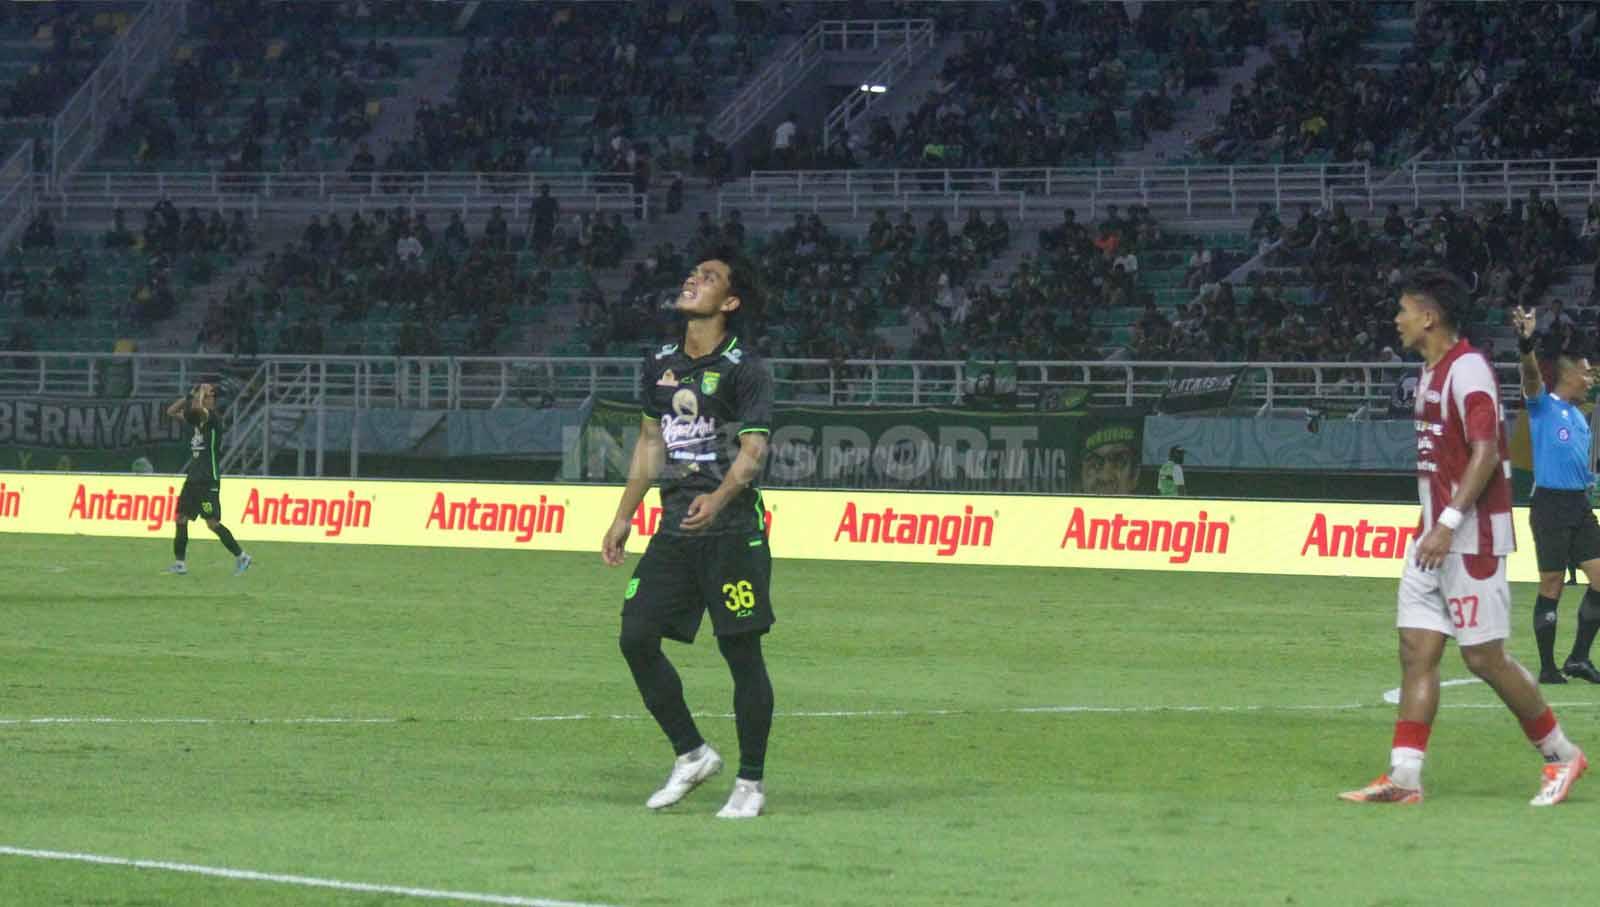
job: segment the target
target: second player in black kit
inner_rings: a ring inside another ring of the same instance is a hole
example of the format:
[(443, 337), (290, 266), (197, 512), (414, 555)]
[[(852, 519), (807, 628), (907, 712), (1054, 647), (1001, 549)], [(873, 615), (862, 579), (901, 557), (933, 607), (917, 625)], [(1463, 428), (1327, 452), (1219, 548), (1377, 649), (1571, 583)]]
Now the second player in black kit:
[(774, 700), (761, 648), (762, 637), (775, 622), (770, 593), (771, 558), (758, 479), (766, 454), (772, 407), (772, 379), (765, 365), (740, 342), (738, 329), (757, 307), (757, 291), (749, 267), (734, 252), (703, 260), (685, 281), (673, 307), (687, 319), (682, 340), (666, 344), (648, 358), (643, 370), (641, 434), (633, 452), (629, 481), (601, 550), (607, 564), (620, 566), (634, 515), (650, 486), (659, 478), (662, 509), (659, 525), (624, 592), (620, 644), (644, 703), (671, 743), (677, 758), (665, 784), (646, 801), (653, 810), (673, 805), (721, 768), (723, 760), (701, 735), (686, 705), (679, 675), (661, 649), (662, 638), (692, 643), (707, 611), (734, 683), (734, 708), (740, 751), (738, 778), (719, 818), (754, 818), (765, 808), (764, 765)]
[(166, 571), (176, 575), (187, 575), (186, 556), (188, 541), (188, 522), (200, 517), (235, 558), (235, 576), (243, 574), (252, 564), (252, 557), (242, 550), (229, 529), (221, 523), (220, 481), (221, 440), (223, 435), (222, 412), (218, 405), (216, 387), (210, 384), (200, 384), (189, 395), (177, 400), (166, 409), (170, 417), (182, 420), (193, 427), (190, 458), (185, 469), (185, 481), (181, 489), (176, 512), (174, 546), (175, 561)]

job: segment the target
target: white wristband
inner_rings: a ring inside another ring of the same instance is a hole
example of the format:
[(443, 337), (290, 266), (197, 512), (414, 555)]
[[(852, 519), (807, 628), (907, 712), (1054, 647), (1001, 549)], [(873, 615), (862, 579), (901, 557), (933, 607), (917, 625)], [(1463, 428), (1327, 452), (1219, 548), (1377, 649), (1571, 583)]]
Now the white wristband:
[(1437, 523), (1453, 531), (1458, 529), (1464, 517), (1463, 513), (1453, 507), (1446, 507), (1439, 515)]

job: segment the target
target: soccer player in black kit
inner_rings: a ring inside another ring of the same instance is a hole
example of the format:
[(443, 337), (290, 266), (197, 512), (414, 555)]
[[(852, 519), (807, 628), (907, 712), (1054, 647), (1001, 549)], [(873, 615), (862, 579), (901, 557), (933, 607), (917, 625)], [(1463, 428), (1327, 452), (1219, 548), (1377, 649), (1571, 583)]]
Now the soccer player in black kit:
[(706, 611), (733, 679), (735, 719), (740, 752), (738, 776), (729, 799), (717, 815), (723, 818), (754, 818), (766, 805), (762, 772), (775, 702), (760, 643), (775, 620), (769, 593), (771, 559), (760, 492), (756, 484), (767, 452), (772, 404), (772, 379), (765, 365), (742, 344), (736, 329), (759, 308), (758, 292), (749, 266), (733, 253), (717, 255), (699, 263), (685, 281), (673, 307), (687, 320), (682, 338), (647, 357), (642, 383), (643, 417), (626, 487), (601, 549), (605, 564), (621, 565), (632, 518), (652, 483), (659, 477), (663, 512), (658, 533), (652, 538), (625, 591), (619, 644), (646, 706), (668, 738), (677, 757), (665, 784), (646, 801), (651, 809), (670, 807), (722, 768), (722, 758), (702, 737), (684, 700), (680, 678), (660, 647), (663, 637), (692, 644)]
[(221, 523), (219, 462), (221, 457), (222, 415), (217, 403), (216, 387), (210, 384), (200, 384), (189, 396), (180, 398), (166, 409), (167, 416), (183, 420), (194, 428), (191, 444), (191, 456), (186, 468), (186, 478), (180, 494), (175, 522), (174, 562), (166, 571), (176, 575), (187, 575), (186, 556), (189, 522), (199, 516), (235, 558), (235, 576), (242, 574), (251, 567), (252, 557), (243, 551), (228, 528)]

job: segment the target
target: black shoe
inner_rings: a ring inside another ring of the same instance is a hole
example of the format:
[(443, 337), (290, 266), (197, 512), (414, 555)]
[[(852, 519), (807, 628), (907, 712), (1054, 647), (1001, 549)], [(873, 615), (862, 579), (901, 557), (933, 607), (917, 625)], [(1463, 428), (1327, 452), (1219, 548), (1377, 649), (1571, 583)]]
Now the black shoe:
[(1589, 660), (1569, 660), (1563, 665), (1562, 672), (1565, 676), (1581, 679), (1596, 684), (1600, 684), (1600, 670)]
[(1538, 680), (1539, 684), (1564, 684), (1568, 683), (1567, 677), (1563, 673), (1552, 666), (1548, 666), (1541, 669)]

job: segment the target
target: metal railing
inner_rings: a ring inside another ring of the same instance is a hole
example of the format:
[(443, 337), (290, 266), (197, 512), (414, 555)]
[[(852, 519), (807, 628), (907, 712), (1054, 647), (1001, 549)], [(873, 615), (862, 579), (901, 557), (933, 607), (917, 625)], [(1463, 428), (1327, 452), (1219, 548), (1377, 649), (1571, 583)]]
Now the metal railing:
[(187, 0), (152, 0), (130, 24), (107, 56), (66, 103), (51, 124), (51, 160), (49, 177), (52, 185), (57, 185), (70, 176), (96, 151), (122, 99), (136, 97), (145, 84), (164, 64), (171, 49), (183, 32), (187, 22)]
[(587, 172), (569, 173), (512, 172), (429, 172), (379, 171), (357, 174), (339, 171), (289, 173), (277, 172), (238, 173), (215, 170), (200, 172), (97, 171), (77, 174), (58, 188), (64, 193), (136, 195), (157, 198), (169, 196), (246, 194), (267, 197), (285, 196), (297, 198), (371, 197), (524, 195), (537, 195), (541, 187), (548, 186), (553, 197), (562, 198), (598, 194), (632, 194), (632, 184), (627, 174)]
[(829, 52), (880, 51), (885, 44), (896, 41), (905, 42), (904, 33), (922, 23), (931, 28), (930, 20), (823, 20), (815, 23), (794, 43), (745, 84), (737, 94), (712, 120), (711, 131), (724, 144), (732, 146), (759, 124), (789, 92), (822, 63)]
[[(850, 93), (825, 116), (822, 133), (824, 147), (831, 148), (833, 134), (847, 129), (881, 100), (903, 75), (935, 48), (937, 40), (932, 20), (907, 20), (901, 23), (901, 41), (878, 66), (871, 71), (859, 91)], [(873, 48), (878, 47), (878, 35), (873, 33)]]
[(264, 173), (114, 171), (81, 173), (61, 184), (60, 191), (41, 196), (40, 203), (65, 215), (73, 210), (147, 207), (164, 198), (181, 207), (246, 210), (257, 216), (264, 211), (318, 212), (323, 211), (368, 211), (401, 207), (411, 210), (457, 212), (468, 218), (502, 207), (508, 217), (525, 217), (546, 184), (566, 212), (585, 210), (649, 213), (649, 194), (634, 193), (630, 179), (613, 173), (546, 174), (537, 172), (487, 173), (379, 172), (355, 175), (342, 172)]
[[(634, 398), (644, 361), (640, 358), (268, 356), (244, 364), (226, 357), (194, 355), (0, 352), (0, 397), (142, 397), (166, 399), (186, 393), (194, 384), (249, 369), (266, 384), (247, 383), (237, 399), (286, 400), (303, 389), (307, 399), (332, 408), (478, 409), (576, 404), (589, 397)], [(1356, 410), (1365, 407), (1385, 410), (1396, 383), (1419, 368), (1415, 363), (1339, 362), (1260, 363), (1075, 361), (1017, 361), (1017, 399), (1024, 406), (1055, 390), (1082, 389), (1096, 405), (1132, 405), (1159, 401), (1170, 378), (1247, 372), (1235, 398), (1235, 406)], [(772, 359), (777, 402), (834, 405), (945, 405), (961, 403), (969, 396), (965, 361)], [(1496, 363), (1503, 402), (1520, 401), (1517, 364)]]
[(0, 248), (8, 248), (30, 222), (33, 215), (35, 200), (33, 169), (34, 140), (27, 140), (0, 168)]
[(1543, 197), (1565, 205), (1590, 203), (1600, 198), (1600, 160), (1418, 162), (1410, 179), (1385, 186), (1365, 164), (1275, 165), (1224, 167), (929, 169), (758, 171), (718, 192), (719, 214), (733, 208), (765, 216), (797, 212), (845, 214), (854, 217), (877, 208), (962, 211), (974, 207), (1002, 207), (1022, 217), (1057, 211), (1064, 203), (1084, 208), (1092, 219), (1109, 205), (1144, 205), (1158, 213), (1189, 218), (1238, 217), (1265, 203), (1277, 209), (1300, 204), (1327, 206), (1340, 202), (1369, 214), (1392, 202), (1411, 207), (1447, 202), (1462, 207), (1474, 202), (1514, 200), (1537, 188)]

